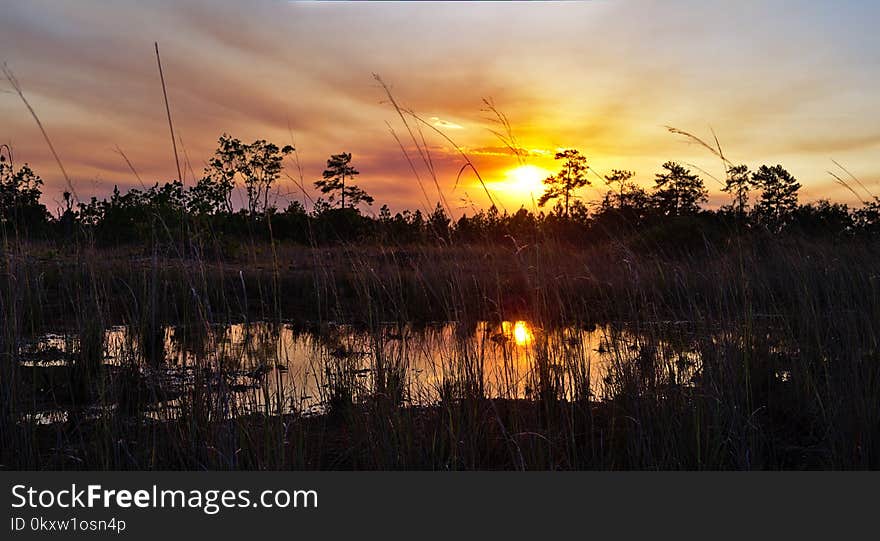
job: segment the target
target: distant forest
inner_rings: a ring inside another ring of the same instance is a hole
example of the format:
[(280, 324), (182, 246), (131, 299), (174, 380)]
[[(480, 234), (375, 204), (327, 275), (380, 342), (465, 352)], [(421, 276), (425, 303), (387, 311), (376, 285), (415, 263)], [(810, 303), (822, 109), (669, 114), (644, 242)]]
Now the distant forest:
[[(764, 165), (751, 172), (746, 166), (726, 164), (725, 190), (730, 196), (729, 203), (717, 209), (705, 209), (708, 192), (702, 178), (680, 163), (663, 163), (650, 190), (636, 184), (632, 171), (616, 170), (601, 177), (589, 170), (585, 157), (573, 149), (558, 153), (559, 172), (545, 180), (538, 213), (522, 208), (510, 214), (494, 206), (451, 220), (450, 210), (439, 204), (428, 212), (417, 210), (392, 213), (386, 205), (368, 214), (360, 210), (375, 203), (373, 197), (354, 183), (358, 172), (349, 153), (332, 155), (321, 178), (312, 183), (322, 195), (311, 202), (309, 209), (297, 200), (280, 209), (274, 201), (285, 158), (295, 149), (261, 140), (248, 144), (224, 134), (201, 179), (189, 187), (178, 180), (124, 192), (115, 188), (109, 198), (80, 201), (69, 191), (63, 192), (62, 207), (52, 212), (41, 201), (43, 181), (27, 164), (16, 165), (10, 147), (0, 145), (0, 222), (5, 237), (38, 241), (86, 240), (102, 247), (179, 242), (255, 240), (284, 241), (314, 246), (341, 243), (511, 243), (514, 247), (550, 237), (578, 245), (614, 240), (634, 241), (647, 247), (672, 247), (723, 241), (733, 235), (760, 234), (860, 238), (880, 235), (880, 199), (873, 195), (858, 208), (826, 201), (802, 204), (798, 198), (800, 183), (781, 165)], [(577, 196), (579, 188), (603, 185), (607, 191), (601, 199), (587, 202)], [(849, 182), (837, 179), (855, 194), (851, 182), (868, 191), (854, 176)], [(241, 192), (243, 204), (233, 205), (235, 191)]]

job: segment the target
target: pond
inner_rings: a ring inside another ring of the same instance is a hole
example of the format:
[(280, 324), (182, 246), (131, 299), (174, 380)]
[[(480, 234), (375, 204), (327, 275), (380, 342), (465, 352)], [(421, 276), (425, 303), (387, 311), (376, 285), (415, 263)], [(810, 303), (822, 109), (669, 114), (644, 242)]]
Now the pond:
[[(103, 331), (100, 362), (107, 377), (92, 379), (91, 398), (100, 397), (91, 413), (98, 415), (124, 403), (135, 402), (137, 411), (155, 420), (172, 420), (200, 408), (216, 418), (255, 414), (323, 413), (334, 400), (345, 399), (355, 402), (379, 395), (389, 397), (404, 405), (422, 406), (466, 396), (512, 399), (536, 399), (546, 391), (565, 399), (603, 399), (610, 384), (625, 384), (633, 369), (653, 372), (660, 371), (683, 383), (698, 370), (700, 356), (685, 332), (635, 329), (628, 325), (541, 327), (525, 320), (464, 324), (449, 322), (424, 325), (382, 324), (367, 328), (331, 323), (306, 327), (262, 322), (203, 327), (169, 326), (151, 334), (121, 325)], [(82, 348), (77, 335), (59, 333), (42, 336), (21, 348), (20, 368), (28, 373), (36, 396), (25, 419), (42, 423), (66, 420), (74, 391), (58, 392), (67, 385)]]

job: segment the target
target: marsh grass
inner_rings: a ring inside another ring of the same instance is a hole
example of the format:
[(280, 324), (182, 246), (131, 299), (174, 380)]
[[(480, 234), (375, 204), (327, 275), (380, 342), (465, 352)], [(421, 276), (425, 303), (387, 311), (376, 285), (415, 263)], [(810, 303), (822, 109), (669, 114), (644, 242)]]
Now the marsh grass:
[[(823, 244), (817, 241), (766, 238), (685, 254), (639, 255), (616, 244), (578, 249), (550, 239), (520, 251), (501, 246), (341, 246), (333, 249), (251, 245), (241, 260), (208, 260), (156, 252), (145, 258), (86, 247), (68, 256), (42, 257), (46, 245), (23, 243), (5, 253), (2, 307), (8, 323), (3, 330), (3, 465), (10, 468), (353, 469), (545, 469), (594, 468), (634, 469), (871, 468), (878, 466), (880, 375), (875, 322), (880, 314), (875, 247), (867, 243)], [(453, 333), (445, 337), (438, 372), (427, 380), (413, 377), (412, 328), (433, 321), (496, 322), (526, 319), (535, 331), (524, 380), (511, 357), (487, 367), (486, 348), (499, 346), (488, 332), (475, 341)], [(276, 367), (290, 365), (277, 346), (281, 321), (303, 325), (323, 348), (306, 374), (285, 378)], [(66, 325), (72, 337), (61, 346), (69, 360), (50, 377), (23, 363), (28, 344), (43, 333)], [(129, 328), (111, 363), (107, 329), (114, 324)], [(598, 381), (589, 359), (598, 350), (613, 361)], [(48, 423), (36, 414), (53, 401), (66, 415)], [(575, 329), (592, 329), (605, 328), (598, 343), (585, 344)], [(243, 336), (231, 339), (223, 325), (240, 322)], [(358, 329), (357, 339), (339, 330), (342, 322)]]
[[(316, 243), (306, 246), (277, 242), (267, 213), (268, 241), (251, 215), (246, 236), (226, 237), (192, 216), (180, 216), (181, 227), (173, 234), (158, 215), (149, 220), (150, 241), (139, 247), (99, 247), (88, 227), (54, 242), (33, 240), (3, 220), (0, 295), (0, 468), (21, 469), (768, 469), (785, 468), (864, 469), (880, 467), (880, 385), (878, 247), (870, 237), (838, 241), (735, 231), (722, 239), (692, 236), (682, 245), (658, 241), (651, 230), (617, 236), (609, 231), (602, 242), (575, 245), (551, 234), (502, 242), (486, 239), (457, 244), (440, 237), (424, 243)], [(435, 322), (454, 322), (462, 329), (525, 319), (535, 331), (524, 368), (510, 352), (510, 338), (503, 334), (455, 332), (443, 337), (438, 361), (427, 379), (414, 377), (413, 329)], [(321, 347), (301, 375), (282, 377), (291, 365), (276, 344), (283, 324), (302, 326)], [(434, 128), (397, 102), (379, 78), (419, 157), (407, 158), (427, 200), (416, 162), (421, 160), (446, 206), (421, 129)], [(66, 336), (53, 353), (31, 349), (47, 331)], [(61, 160), (12, 75), (3, 71), (37, 122), (61, 169)], [(612, 360), (600, 378), (589, 359), (597, 352)], [(599, 343), (585, 343), (578, 330), (604, 328)], [(516, 145), (505, 118), (487, 103), (501, 122), (505, 145)], [(502, 362), (489, 365), (486, 350), (501, 347)], [(480, 175), (463, 150), (447, 138), (471, 170)], [(358, 329), (357, 337), (339, 330), (343, 324)], [(231, 323), (243, 336), (230, 338)], [(126, 328), (121, 338), (107, 331)]]

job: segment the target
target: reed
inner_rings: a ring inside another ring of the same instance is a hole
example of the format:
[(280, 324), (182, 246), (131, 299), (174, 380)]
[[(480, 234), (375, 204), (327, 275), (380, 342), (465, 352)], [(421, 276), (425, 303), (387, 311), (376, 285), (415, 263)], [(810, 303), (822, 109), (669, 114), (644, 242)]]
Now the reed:
[[(7, 252), (2, 303), (9, 325), (4, 327), (4, 466), (51, 468), (186, 468), (523, 469), (602, 468), (629, 469), (876, 468), (880, 417), (875, 408), (880, 390), (876, 324), (880, 303), (875, 277), (864, 271), (879, 261), (870, 243), (826, 244), (810, 240), (768, 240), (708, 249), (685, 258), (660, 254), (641, 256), (609, 246), (578, 250), (548, 238), (525, 254), (493, 245), (306, 248), (278, 245), (277, 254), (253, 242), (247, 268), (230, 269), (201, 260), (156, 257), (137, 264), (125, 253), (81, 258), (76, 278), (47, 271), (59, 261), (20, 256), (44, 248), (23, 243), (18, 258)], [(68, 320), (71, 338), (59, 346), (70, 360), (47, 382), (20, 370), (36, 371), (41, 355), (28, 350), (45, 332), (62, 330)], [(419, 365), (426, 353), (423, 328), (432, 321), (458, 322), (434, 338), (430, 368)], [(41, 285), (42, 291), (67, 291), (63, 303), (21, 288), (33, 276), (50, 276), (62, 283)], [(532, 334), (527, 347), (519, 348), (500, 322), (526, 320)], [(295, 251), (300, 267), (261, 272), (252, 253), (281, 262)], [(306, 353), (289, 351), (287, 327), (309, 343)], [(112, 329), (125, 334), (124, 347), (112, 346)], [(66, 416), (48, 423), (39, 413), (66, 411)], [(277, 296), (276, 279), (296, 297)], [(593, 358), (609, 360), (599, 376)], [(176, 286), (182, 279), (204, 293)], [(302, 297), (325, 301), (303, 304)]]
[[(50, 469), (863, 469), (880, 467), (880, 359), (877, 323), (880, 319), (879, 255), (876, 235), (771, 234), (741, 226), (705, 228), (699, 217), (652, 222), (636, 231), (582, 223), (554, 215), (520, 229), (490, 213), (479, 218), (504, 234), (463, 234), (464, 226), (423, 227), (415, 237), (344, 237), (332, 223), (305, 218), (297, 242), (278, 237), (280, 217), (267, 209), (260, 215), (229, 214), (228, 223), (183, 211), (149, 213), (139, 244), (96, 239), (97, 228), (81, 223), (62, 237), (32, 238), (8, 220), (1, 220), (3, 248), (0, 276), (0, 467)], [(399, 105), (388, 95), (439, 191), (419, 117)], [(500, 116), (505, 144), (516, 145), (504, 116)]]

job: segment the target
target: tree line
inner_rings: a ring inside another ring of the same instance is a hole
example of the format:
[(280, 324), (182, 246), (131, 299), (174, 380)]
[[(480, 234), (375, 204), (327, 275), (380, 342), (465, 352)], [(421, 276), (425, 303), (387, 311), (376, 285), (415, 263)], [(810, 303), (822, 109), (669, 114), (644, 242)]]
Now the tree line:
[[(310, 211), (299, 201), (278, 209), (272, 196), (283, 171), (285, 157), (296, 150), (260, 139), (248, 144), (224, 134), (202, 177), (188, 188), (179, 180), (121, 192), (116, 186), (108, 198), (75, 201), (70, 192), (63, 192), (61, 206), (53, 215), (41, 201), (43, 180), (26, 164), (16, 167), (9, 147), (0, 147), (0, 221), (5, 235), (39, 240), (66, 239), (84, 236), (100, 246), (174, 241), (255, 239), (284, 240), (310, 245), (343, 242), (445, 243), (466, 242), (531, 242), (549, 236), (576, 243), (590, 243), (609, 238), (630, 238), (657, 244), (675, 245), (748, 232), (821, 236), (876, 236), (880, 231), (880, 200), (876, 197), (857, 208), (827, 201), (803, 204), (797, 199), (801, 184), (781, 165), (763, 165), (751, 172), (746, 165), (728, 165), (724, 189), (731, 202), (713, 211), (704, 207), (709, 193), (701, 177), (681, 164), (670, 161), (663, 164), (650, 189), (635, 183), (633, 172), (621, 169), (602, 176), (592, 171), (580, 151), (571, 148), (556, 154), (560, 171), (544, 180), (545, 191), (538, 200), (539, 210), (521, 208), (512, 214), (493, 206), (453, 220), (440, 203), (428, 213), (420, 210), (392, 213), (385, 204), (375, 216), (361, 212), (375, 200), (354, 182), (359, 172), (354, 166), (351, 153), (332, 154), (321, 177), (312, 184), (322, 195), (312, 202)], [(596, 201), (585, 202), (577, 191), (593, 183), (590, 172), (606, 186), (605, 195)], [(233, 194), (240, 187), (243, 200), (236, 206)]]

